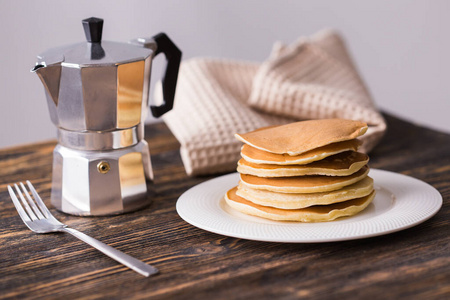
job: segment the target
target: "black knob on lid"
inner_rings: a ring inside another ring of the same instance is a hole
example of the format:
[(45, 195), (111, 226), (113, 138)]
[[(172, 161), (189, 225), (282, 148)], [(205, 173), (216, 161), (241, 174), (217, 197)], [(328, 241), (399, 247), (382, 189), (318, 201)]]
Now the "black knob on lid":
[(103, 19), (92, 17), (82, 20), (83, 25), (87, 41), (93, 43), (100, 43), (102, 38)]

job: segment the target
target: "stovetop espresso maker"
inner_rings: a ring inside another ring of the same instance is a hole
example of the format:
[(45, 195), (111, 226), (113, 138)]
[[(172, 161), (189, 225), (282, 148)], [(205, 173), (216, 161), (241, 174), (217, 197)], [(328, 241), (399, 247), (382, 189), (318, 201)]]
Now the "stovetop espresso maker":
[(164, 104), (150, 107), (153, 116), (158, 117), (172, 109), (181, 57), (181, 52), (163, 32), (151, 38), (138, 39), (125, 43), (102, 41), (103, 19), (91, 18), (82, 21), (87, 41), (46, 51), (38, 56), (38, 61), (32, 71), (37, 73), (44, 86), (51, 119), (57, 128), (58, 145), (54, 148), (51, 201), (56, 208), (66, 213), (77, 215), (111, 215), (135, 210), (149, 204), (151, 200), (147, 195), (147, 182), (153, 180), (153, 175), (148, 146), (144, 138), (144, 123), (148, 111), (150, 78), (152, 59), (161, 52), (167, 59), (166, 71), (162, 80)]

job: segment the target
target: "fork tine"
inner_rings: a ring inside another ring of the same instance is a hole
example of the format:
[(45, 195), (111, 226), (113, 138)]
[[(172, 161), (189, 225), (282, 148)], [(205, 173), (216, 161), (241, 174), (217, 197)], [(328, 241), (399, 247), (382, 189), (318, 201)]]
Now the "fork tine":
[(14, 186), (19, 197), (22, 201), (22, 205), (24, 206), (26, 211), (31, 219), (32, 221), (37, 220), (37, 218), (35, 214), (32, 210), (27, 201), (24, 197), (21, 190), (19, 188), (17, 184), (14, 184)]
[(53, 218), (53, 216), (35, 189), (31, 182), (27, 180), (26, 182), (34, 197), (42, 213), (44, 214), (45, 218)]
[(32, 221), (25, 211), (20, 203), (20, 202), (11, 186), (9, 185), (8, 184), (7, 188), (14, 205), (19, 214), (23, 221), (27, 222), (31, 222)]
[(28, 201), (28, 202), (36, 215), (39, 219), (43, 219), (45, 218), (41, 212), (36, 205), (35, 202), (22, 182), (20, 182), (20, 187), (22, 188), (23, 194), (25, 194)]

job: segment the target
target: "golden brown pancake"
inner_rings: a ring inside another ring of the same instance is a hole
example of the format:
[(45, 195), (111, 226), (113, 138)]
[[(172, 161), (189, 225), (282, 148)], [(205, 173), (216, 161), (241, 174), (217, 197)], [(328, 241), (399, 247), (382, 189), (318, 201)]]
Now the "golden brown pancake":
[(373, 191), (367, 196), (329, 205), (318, 205), (300, 209), (282, 209), (259, 205), (245, 199), (236, 194), (237, 187), (234, 187), (226, 193), (225, 198), (227, 204), (233, 208), (246, 214), (253, 215), (273, 220), (275, 220), (309, 222), (319, 222), (335, 220), (336, 218), (354, 215), (366, 208), (370, 204), (374, 197), (376, 191)]
[(250, 188), (240, 183), (237, 190), (236, 194), (241, 197), (246, 199), (256, 204), (284, 209), (296, 209), (303, 208), (315, 205), (326, 205), (345, 201), (366, 196), (370, 194), (373, 190), (373, 179), (368, 176), (363, 179), (355, 183), (334, 191), (318, 193), (311, 193), (307, 194), (303, 193), (282, 193), (263, 190), (258, 190)]
[(313, 120), (297, 122), (284, 125), (265, 128), (242, 134), (235, 134), (236, 138), (253, 147), (261, 150), (277, 154), (288, 154), (294, 156), (319, 147), (338, 142), (354, 139), (364, 134), (367, 130), (367, 124), (359, 121), (340, 119), (323, 119), (321, 120)]
[(332, 191), (354, 183), (366, 177), (369, 171), (367, 164), (357, 172), (347, 176), (323, 176), (319, 175), (287, 177), (260, 177), (244, 174), (240, 174), (240, 176), (242, 183), (251, 188), (256, 189), (260, 189), (277, 192), (290, 193), (314, 193)]
[(301, 165), (284, 165), (262, 164), (257, 164), (249, 162), (244, 159), (239, 160), (237, 170), (240, 174), (248, 174), (260, 177), (284, 177), (310, 175), (343, 176), (351, 175), (359, 170), (368, 163), (369, 157), (363, 153), (351, 151), (347, 151), (336, 155), (330, 156), (324, 159), (307, 164)]
[(362, 143), (360, 140), (356, 139), (334, 143), (311, 150), (295, 156), (293, 156), (286, 154), (276, 154), (261, 150), (245, 144), (241, 149), (241, 155), (246, 161), (259, 164), (274, 164), (281, 165), (302, 164), (306, 164), (323, 159), (330, 156), (350, 150), (357, 151)]

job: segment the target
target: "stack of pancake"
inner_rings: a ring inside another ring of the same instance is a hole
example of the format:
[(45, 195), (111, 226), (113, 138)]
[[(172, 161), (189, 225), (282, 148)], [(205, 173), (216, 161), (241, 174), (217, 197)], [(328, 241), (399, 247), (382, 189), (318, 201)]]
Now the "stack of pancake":
[(327, 119), (325, 120), (312, 120), (259, 129), (248, 133), (234, 135), (244, 144), (241, 150), (242, 159), (238, 163), (237, 169), (240, 174), (239, 186), (233, 188), (226, 193), (225, 200), (231, 207), (244, 213), (274, 220), (309, 222), (331, 221), (339, 217), (354, 215), (366, 208), (375, 196), (372, 177), (367, 176), (369, 169), (367, 165), (369, 158), (365, 153), (356, 152), (362, 143), (356, 138), (366, 133), (367, 125), (358, 121), (339, 119)]

